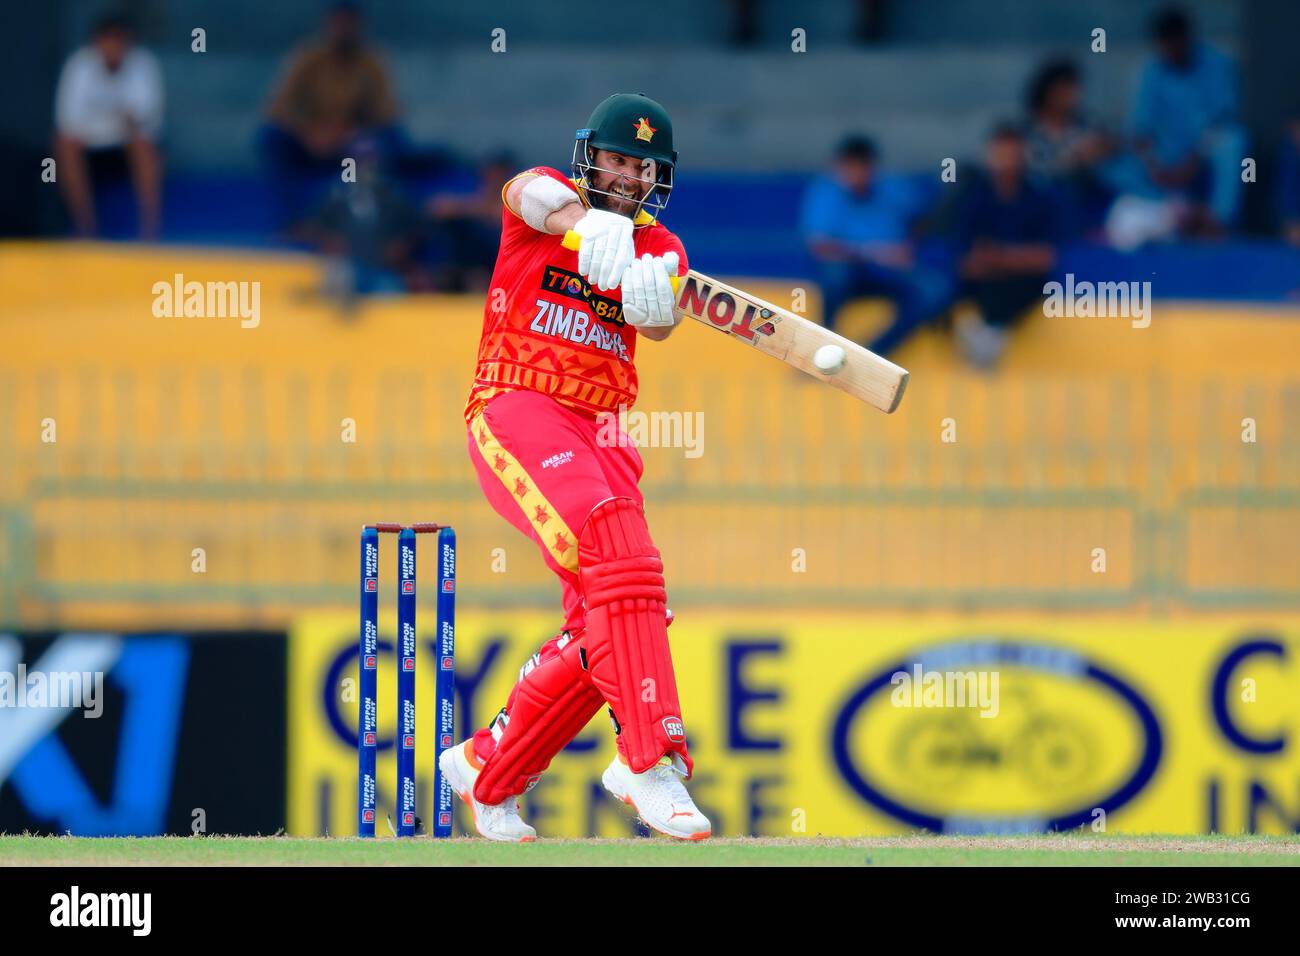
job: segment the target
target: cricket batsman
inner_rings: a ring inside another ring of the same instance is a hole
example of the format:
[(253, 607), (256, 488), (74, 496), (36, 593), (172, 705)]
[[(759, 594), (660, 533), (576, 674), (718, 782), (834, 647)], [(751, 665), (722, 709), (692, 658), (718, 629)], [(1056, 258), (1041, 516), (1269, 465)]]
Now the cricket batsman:
[[(607, 706), (617, 734), (617, 755), (602, 776), (604, 786), (655, 831), (682, 839), (705, 839), (712, 828), (682, 785), (692, 772), (667, 636), (668, 612), (662, 562), (647, 525), (639, 483), (644, 463), (625, 435), (611, 445), (605, 416), (635, 403), (638, 381), (634, 361), (639, 338), (664, 341), (675, 329), (673, 278), (688, 268), (681, 240), (657, 220), (671, 193), (677, 158), (669, 115), (660, 104), (640, 94), (619, 93), (600, 103), (574, 141), (570, 178), (547, 166), (527, 170), (505, 183), (502, 238), (487, 300), (473, 383), (465, 412), (469, 450), (481, 487), (496, 512), (533, 540), (562, 585), (564, 628), (525, 664), (505, 706), (487, 727), (442, 755), (440, 768), (472, 811), (477, 832), (493, 841), (534, 841), (536, 831), (520, 818), (518, 799), (599, 710)], [(575, 251), (563, 242), (569, 230), (581, 238)]]

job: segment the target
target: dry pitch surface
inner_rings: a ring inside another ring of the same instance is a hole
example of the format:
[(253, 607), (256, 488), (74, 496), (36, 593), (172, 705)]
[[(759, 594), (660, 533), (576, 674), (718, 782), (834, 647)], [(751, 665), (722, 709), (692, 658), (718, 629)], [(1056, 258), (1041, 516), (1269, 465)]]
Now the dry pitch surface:
[(505, 845), (464, 838), (440, 841), (420, 837), (410, 841), (274, 837), (252, 838), (221, 837), (91, 838), (0, 835), (0, 866), (127, 866), (136, 865), (231, 866), (331, 865), (496, 866), (509, 865), (684, 866), (1300, 866), (1300, 836), (1112, 836), (1071, 834), (1048, 836), (1002, 837), (911, 836), (850, 839), (719, 838), (691, 845), (660, 839), (592, 840), (544, 840), (528, 845)]

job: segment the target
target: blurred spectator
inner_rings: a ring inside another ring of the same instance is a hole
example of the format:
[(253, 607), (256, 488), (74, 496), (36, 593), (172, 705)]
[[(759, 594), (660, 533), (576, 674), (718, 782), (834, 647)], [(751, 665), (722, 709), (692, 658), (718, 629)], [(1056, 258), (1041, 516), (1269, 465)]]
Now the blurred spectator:
[(328, 267), (332, 289), (346, 297), (356, 294), (393, 293), (428, 286), (412, 255), (419, 241), (419, 221), (416, 209), (400, 189), (385, 176), (376, 143), (360, 139), (356, 144), (356, 181), (336, 183), (307, 235), (331, 260)]
[(730, 35), (731, 43), (737, 47), (749, 47), (755, 45), (759, 37), (758, 8), (757, 0), (730, 0), (731, 16)]
[[(750, 47), (755, 45), (760, 37), (759, 10), (758, 0), (730, 0), (731, 13), (730, 38), (733, 45), (739, 47)], [(855, 36), (858, 41), (865, 44), (877, 43), (885, 34), (885, 14), (886, 0), (856, 0)]]
[(1115, 149), (1113, 139), (1085, 117), (1081, 109), (1082, 87), (1078, 68), (1069, 59), (1050, 60), (1038, 70), (1030, 84), (1027, 101), (1030, 122), (1027, 134), (1028, 164), (1030, 172), (1048, 184), (1056, 194), (1067, 220), (1068, 233), (1076, 234), (1100, 224), (1110, 197), (1108, 189), (1103, 185), (1100, 167)]
[(1280, 170), (1279, 215), (1283, 238), (1292, 245), (1300, 246), (1300, 108), (1293, 115), (1284, 132), (1279, 161)]
[(273, 95), (268, 108), (268, 123), (260, 132), (260, 149), (290, 221), (307, 209), (312, 178), (338, 175), (341, 162), (359, 136), (368, 137), (384, 154), (394, 150), (401, 134), (396, 125), (398, 111), (385, 64), (379, 54), (368, 48), (363, 41), (361, 15), (355, 2), (334, 3), (325, 18), (322, 38), (301, 48), (291, 59), (286, 75)]
[(837, 149), (831, 174), (816, 178), (805, 195), (801, 218), (801, 230), (816, 267), (823, 298), (824, 323), (832, 329), (843, 306), (853, 297), (882, 296), (892, 300), (896, 310), (892, 324), (868, 346), (878, 354), (887, 354), (947, 304), (949, 280), (937, 271), (917, 264), (909, 228), (923, 210), (915, 189), (904, 178), (879, 175), (876, 166), (877, 154), (874, 144), (863, 136), (849, 136)]
[(864, 44), (871, 44), (879, 42), (886, 36), (887, 16), (886, 12), (887, 0), (857, 0), (856, 34), (859, 41)]
[(97, 189), (129, 181), (134, 186), (138, 209), (138, 231), (142, 237), (155, 237), (160, 227), (162, 163), (157, 141), (161, 133), (164, 97), (162, 75), (154, 55), (134, 46), (131, 25), (122, 17), (109, 16), (96, 23), (90, 43), (74, 52), (64, 64), (57, 86), (55, 113), (57, 178), (76, 232), (87, 237), (98, 231), (95, 197)]
[(1181, 10), (1171, 7), (1158, 14), (1151, 27), (1156, 56), (1143, 68), (1131, 120), (1135, 154), (1124, 175), (1124, 195), (1114, 208), (1107, 229), (1118, 246), (1133, 247), (1148, 239), (1164, 238), (1174, 232), (1216, 235), (1236, 222), (1241, 196), (1240, 166), (1246, 139), (1237, 121), (1237, 84), (1234, 66), (1226, 57), (1194, 37), (1191, 21)]
[(478, 166), (476, 189), (470, 193), (445, 193), (433, 196), (425, 207), (433, 225), (433, 237), (442, 263), (435, 284), (438, 289), (455, 292), (480, 291), (487, 288), (496, 260), (502, 228), (502, 187), (517, 171), (514, 156), (504, 151), (489, 156)]
[(1041, 300), (1043, 288), (1056, 264), (1055, 208), (1048, 194), (1028, 179), (1025, 138), (1017, 127), (1004, 123), (995, 130), (986, 147), (986, 169), (959, 202), (957, 239), (961, 254), (959, 268), (966, 305), (954, 319), (958, 347), (975, 366), (991, 368), (1004, 352), (1010, 329), (1031, 305)]

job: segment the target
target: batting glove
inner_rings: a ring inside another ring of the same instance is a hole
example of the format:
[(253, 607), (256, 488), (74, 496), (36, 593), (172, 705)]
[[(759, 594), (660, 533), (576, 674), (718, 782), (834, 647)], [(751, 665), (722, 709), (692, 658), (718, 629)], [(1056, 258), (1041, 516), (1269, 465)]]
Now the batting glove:
[(670, 279), (678, 274), (679, 260), (676, 252), (670, 252), (661, 257), (653, 257), (647, 253), (639, 259), (634, 259), (623, 274), (621, 282), (624, 320), (635, 327), (660, 327), (675, 325), (674, 306), (675, 296)]
[(632, 219), (603, 210), (591, 210), (574, 225), (573, 229), (581, 238), (578, 254), (578, 270), (587, 281), (603, 291), (615, 288), (635, 256)]

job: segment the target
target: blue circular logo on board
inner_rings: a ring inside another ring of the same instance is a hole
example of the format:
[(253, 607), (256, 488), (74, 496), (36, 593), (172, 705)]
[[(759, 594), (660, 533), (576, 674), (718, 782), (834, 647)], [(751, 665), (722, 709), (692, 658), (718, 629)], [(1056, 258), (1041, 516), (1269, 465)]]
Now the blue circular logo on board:
[(1099, 809), (1108, 815), (1131, 801), (1151, 780), (1162, 758), (1162, 734), (1155, 713), (1136, 689), (1109, 670), (1074, 650), (1046, 644), (974, 636), (925, 647), (868, 679), (846, 699), (833, 724), (831, 746), (836, 767), (847, 784), (868, 804), (911, 828), (950, 833), (1027, 833), (1072, 829), (1093, 823)]

